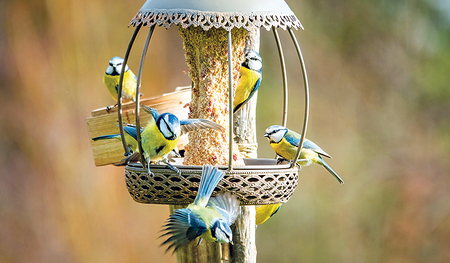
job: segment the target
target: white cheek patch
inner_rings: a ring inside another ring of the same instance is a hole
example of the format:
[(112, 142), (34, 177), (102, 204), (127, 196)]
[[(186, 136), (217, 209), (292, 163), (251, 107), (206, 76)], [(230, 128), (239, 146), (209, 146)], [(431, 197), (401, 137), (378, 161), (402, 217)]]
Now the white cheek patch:
[(250, 69), (257, 71), (261, 70), (262, 66), (262, 62), (259, 60), (255, 61), (253, 59), (250, 63)]
[(283, 136), (284, 136), (284, 132), (282, 131), (277, 131), (277, 132), (271, 135), (270, 136), (273, 141), (277, 143), (282, 140)]
[(162, 133), (164, 136), (164, 137), (168, 138), (172, 136), (172, 134), (166, 122), (167, 122), (166, 117), (165, 119), (160, 121), (160, 123), (159, 128)]

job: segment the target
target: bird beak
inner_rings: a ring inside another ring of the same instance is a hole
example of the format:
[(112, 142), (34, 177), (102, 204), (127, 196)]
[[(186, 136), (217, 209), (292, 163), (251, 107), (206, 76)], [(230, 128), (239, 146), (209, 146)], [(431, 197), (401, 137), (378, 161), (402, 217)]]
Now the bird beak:
[(233, 241), (231, 240), (230, 239), (230, 244), (233, 245), (234, 245)]
[(266, 133), (265, 132), (264, 137), (268, 137), (267, 138), (270, 136), (268, 135), (270, 134)]

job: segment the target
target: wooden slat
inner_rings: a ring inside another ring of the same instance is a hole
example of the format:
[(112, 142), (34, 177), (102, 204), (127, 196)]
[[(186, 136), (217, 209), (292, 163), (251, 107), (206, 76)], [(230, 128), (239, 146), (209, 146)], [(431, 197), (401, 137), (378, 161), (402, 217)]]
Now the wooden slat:
[[(101, 166), (115, 163), (124, 158), (124, 150), (121, 141), (113, 139), (93, 141), (92, 138), (99, 136), (111, 134), (119, 134), (117, 108), (111, 109), (109, 113), (106, 111), (106, 107), (92, 111), (92, 117), (86, 119), (87, 123), (89, 136), (93, 152), (94, 160), (96, 166)], [(178, 88), (175, 92), (163, 95), (158, 97), (141, 100), (141, 104), (147, 105), (157, 109), (160, 113), (169, 112), (175, 115), (180, 119), (188, 119), (189, 108), (184, 106), (189, 103), (191, 98), (190, 91), (190, 87), (186, 88)], [(135, 124), (135, 103), (128, 103), (123, 105), (123, 121), (126, 123)], [(151, 115), (140, 109), (141, 124), (143, 127), (152, 119)], [(188, 143), (188, 136), (182, 136), (178, 144), (179, 151)]]

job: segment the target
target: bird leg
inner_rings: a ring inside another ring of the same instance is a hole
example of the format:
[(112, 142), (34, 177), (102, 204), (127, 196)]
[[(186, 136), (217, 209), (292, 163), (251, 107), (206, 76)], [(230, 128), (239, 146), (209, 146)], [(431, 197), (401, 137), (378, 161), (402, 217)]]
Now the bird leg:
[(167, 155), (163, 156), (162, 162), (166, 164), (168, 168), (177, 173), (179, 177), (180, 175), (181, 177), (181, 171), (177, 168), (171, 164), (170, 165), (168, 158), (167, 160)]

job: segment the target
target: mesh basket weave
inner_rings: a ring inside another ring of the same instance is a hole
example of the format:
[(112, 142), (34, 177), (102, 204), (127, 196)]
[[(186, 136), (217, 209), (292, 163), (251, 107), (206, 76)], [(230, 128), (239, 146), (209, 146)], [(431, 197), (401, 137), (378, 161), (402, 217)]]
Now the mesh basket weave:
[[(139, 164), (131, 164), (125, 167), (125, 178), (127, 187), (130, 194), (135, 201), (140, 203), (157, 204), (169, 204), (174, 205), (189, 204), (193, 202), (197, 194), (202, 170), (202, 166), (191, 166), (179, 167), (181, 170), (181, 176), (162, 165), (151, 165), (151, 170), (154, 176), (149, 176), (148, 172)], [(251, 169), (234, 170), (227, 172), (225, 176), (215, 189), (213, 196), (221, 192), (229, 192), (237, 196), (242, 205), (254, 205), (284, 203), (288, 201), (293, 194), (298, 184), (298, 167), (290, 168), (288, 167), (280, 169), (283, 166), (273, 166), (268, 169)]]

